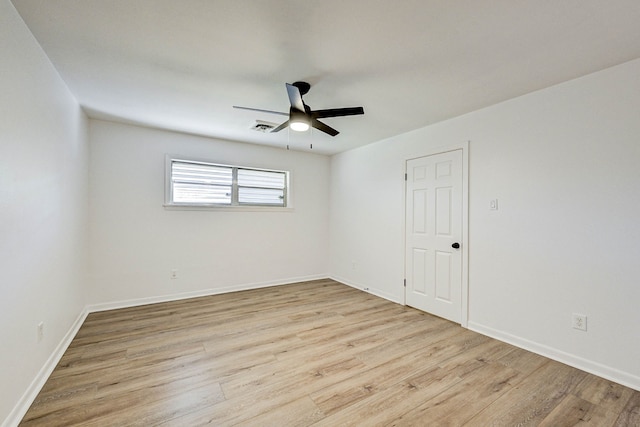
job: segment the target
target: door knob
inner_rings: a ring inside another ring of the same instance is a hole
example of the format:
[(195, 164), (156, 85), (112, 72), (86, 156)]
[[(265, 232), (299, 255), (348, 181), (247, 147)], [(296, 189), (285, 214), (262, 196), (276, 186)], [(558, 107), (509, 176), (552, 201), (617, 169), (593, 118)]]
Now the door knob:
[(452, 248), (456, 249), (460, 248), (460, 244), (457, 242), (456, 242), (451, 245), (452, 247)]

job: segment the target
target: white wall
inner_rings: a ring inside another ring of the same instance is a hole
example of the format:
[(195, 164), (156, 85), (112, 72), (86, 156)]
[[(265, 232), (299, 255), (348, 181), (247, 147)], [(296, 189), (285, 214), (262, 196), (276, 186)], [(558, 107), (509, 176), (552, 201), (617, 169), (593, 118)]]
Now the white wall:
[[(90, 302), (105, 307), (147, 300), (159, 300), (181, 296), (214, 293), (328, 276), (328, 214), (329, 160), (327, 156), (224, 141), (103, 121), (90, 120), (91, 155), (90, 178), (91, 210), (91, 281)], [(253, 212), (168, 210), (164, 208), (165, 153), (220, 163), (291, 171), (293, 212)], [(172, 269), (178, 269), (178, 279), (172, 280), (169, 275)]]
[[(640, 265), (640, 191), (640, 120), (640, 59), (458, 118), (332, 157), (240, 144), (101, 121), (88, 121), (8, 0), (0, 0), (0, 54), (3, 72), (0, 84), (0, 318), (0, 422), (15, 423), (79, 318), (87, 302), (98, 307), (233, 290), (330, 275), (398, 302), (403, 301), (404, 161), (430, 147), (470, 140), (470, 214), (469, 325), (474, 329), (548, 355), (640, 389), (640, 342), (637, 338)], [(165, 152), (224, 163), (292, 170), (294, 212), (179, 211), (163, 209)], [(571, 312), (587, 313), (589, 330), (585, 333), (570, 328)], [(488, 211), (488, 200), (499, 198), (500, 211)], [(45, 321), (45, 339), (38, 341), (37, 323)], [(170, 269), (179, 269), (179, 279), (170, 280)]]
[[(0, 422), (19, 415), (10, 412), (29, 399), (27, 395), (37, 389), (38, 374), (56, 350), (82, 311), (85, 301), (88, 202), (87, 187), (88, 148), (86, 130), (86, 118), (49, 61), (9, 1), (0, 0), (0, 53), (2, 73), (0, 80), (0, 239), (0, 344)], [(40, 321), (45, 321), (45, 336), (38, 341), (37, 326)]]
[[(419, 130), (334, 156), (331, 163), (330, 275), (396, 301), (403, 301), (403, 275), (404, 160), (435, 146), (470, 141), (469, 216), (469, 327), (564, 361), (640, 389), (640, 341), (637, 334), (640, 323), (640, 226), (640, 59)], [(588, 333), (571, 329), (572, 312), (588, 314)], [(489, 211), (489, 200), (499, 198), (499, 211)]]

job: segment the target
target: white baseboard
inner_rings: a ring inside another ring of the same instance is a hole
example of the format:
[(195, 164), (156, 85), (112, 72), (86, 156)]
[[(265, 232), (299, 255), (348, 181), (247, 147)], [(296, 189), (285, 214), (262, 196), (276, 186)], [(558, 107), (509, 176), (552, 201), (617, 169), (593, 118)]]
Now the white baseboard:
[(468, 325), (469, 329), (482, 334), (510, 344), (573, 367), (631, 388), (640, 391), (640, 377), (580, 357), (542, 344), (524, 339), (502, 331), (491, 328), (475, 322), (469, 321)]
[(400, 301), (392, 295), (384, 291), (380, 290), (376, 288), (373, 288), (368, 285), (359, 284), (349, 280), (341, 278), (337, 276), (329, 276), (329, 278), (336, 281), (351, 287), (371, 294), (390, 301), (402, 305), (404, 305), (402, 301)]
[(82, 325), (88, 314), (86, 306), (73, 323), (63, 338), (42, 367), (25, 392), (16, 405), (2, 424), (2, 427), (11, 427), (18, 426), (24, 416), (62, 357), (76, 335)]
[(276, 286), (284, 285), (315, 280), (326, 279), (328, 275), (313, 275), (270, 281), (250, 283), (202, 290), (150, 297), (141, 298), (89, 305), (87, 307), (89, 313), (152, 304), (213, 295)]

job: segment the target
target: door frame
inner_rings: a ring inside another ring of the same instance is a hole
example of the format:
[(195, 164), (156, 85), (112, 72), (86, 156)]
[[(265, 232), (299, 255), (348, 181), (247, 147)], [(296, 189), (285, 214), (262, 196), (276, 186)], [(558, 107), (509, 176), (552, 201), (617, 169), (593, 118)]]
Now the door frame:
[[(463, 141), (439, 146), (426, 148), (412, 155), (407, 156), (403, 161), (403, 169), (406, 177), (407, 171), (407, 162), (419, 158), (458, 150), (462, 150), (462, 235), (460, 240), (462, 257), (461, 276), (461, 326), (468, 329), (469, 291), (468, 268), (469, 252), (468, 248), (469, 244), (469, 217), (468, 213), (469, 207), (469, 149), (470, 141)], [(403, 201), (404, 204), (403, 209), (404, 214), (403, 219), (403, 257), (404, 262), (403, 271), (405, 279), (405, 284), (407, 275), (406, 267), (407, 263), (406, 246), (407, 242), (406, 237), (407, 232), (406, 227), (407, 183), (406, 178), (404, 182)], [(405, 285), (403, 295), (403, 305), (407, 306), (406, 285)]]

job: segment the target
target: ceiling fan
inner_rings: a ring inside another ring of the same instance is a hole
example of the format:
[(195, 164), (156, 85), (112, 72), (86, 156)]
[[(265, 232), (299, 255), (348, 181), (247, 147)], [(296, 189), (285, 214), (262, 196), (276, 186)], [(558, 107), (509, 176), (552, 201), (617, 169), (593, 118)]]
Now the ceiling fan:
[(290, 108), (289, 113), (285, 113), (276, 111), (236, 106), (232, 106), (235, 108), (289, 116), (289, 119), (270, 132), (277, 132), (289, 126), (292, 130), (299, 131), (305, 131), (312, 127), (317, 129), (331, 136), (336, 136), (340, 132), (335, 129), (318, 120), (318, 119), (325, 118), (365, 114), (363, 107), (355, 107), (315, 110), (311, 110), (309, 106), (305, 104), (302, 98), (309, 90), (311, 86), (306, 82), (296, 82), (292, 84), (286, 83), (286, 88), (290, 103)]

